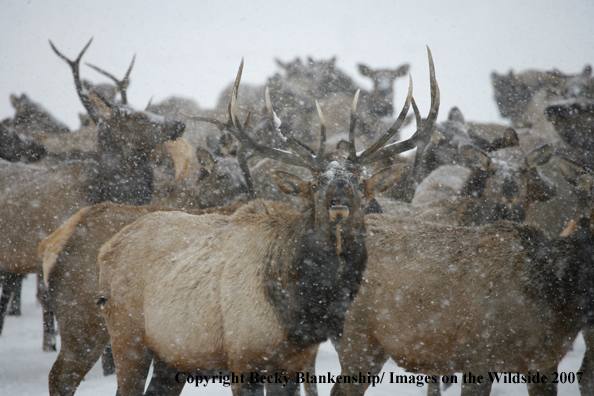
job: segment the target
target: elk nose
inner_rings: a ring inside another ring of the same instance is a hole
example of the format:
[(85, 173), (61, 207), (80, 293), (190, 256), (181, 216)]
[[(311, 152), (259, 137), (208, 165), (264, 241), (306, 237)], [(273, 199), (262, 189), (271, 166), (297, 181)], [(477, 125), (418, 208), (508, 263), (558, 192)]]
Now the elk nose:
[(517, 195), (519, 191), (518, 187), (516, 183), (510, 180), (505, 180), (502, 187), (502, 193), (504, 198), (509, 200), (513, 198)]
[(186, 125), (182, 122), (176, 121), (174, 122), (173, 131), (174, 131), (172, 136), (171, 137), (172, 140), (175, 140), (182, 136), (182, 135), (185, 130)]
[[(331, 207), (341, 206), (345, 206), (345, 207), (349, 206), (349, 201), (343, 187), (347, 184), (343, 182), (338, 182), (337, 185), (337, 189), (333, 195), (330, 204)], [(343, 186), (339, 186), (339, 183), (343, 184), (341, 185)]]

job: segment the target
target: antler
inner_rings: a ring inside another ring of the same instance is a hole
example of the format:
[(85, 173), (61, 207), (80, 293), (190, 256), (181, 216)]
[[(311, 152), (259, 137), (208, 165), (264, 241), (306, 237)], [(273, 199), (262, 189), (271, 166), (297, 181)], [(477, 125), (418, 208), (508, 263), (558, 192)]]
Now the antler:
[[(242, 126), (237, 119), (237, 111), (236, 107), (238, 89), (241, 77), (243, 66), (243, 59), (242, 59), (234, 85), (231, 99), (228, 110), (229, 120), (225, 123), (213, 118), (205, 117), (190, 117), (191, 119), (208, 122), (216, 125), (221, 130), (227, 130), (237, 139), (242, 146), (258, 155), (280, 161), (291, 165), (313, 169), (310, 159), (285, 151), (268, 147), (255, 142), (246, 132), (247, 124), (252, 111), (249, 112), (245, 122)], [(287, 139), (287, 144), (291, 139), (281, 133), (282, 136)]]
[(97, 124), (99, 123), (100, 117), (93, 106), (84, 88), (80, 79), (80, 74), (79, 67), (82, 57), (92, 42), (93, 38), (92, 37), (82, 50), (74, 61), (69, 59), (59, 52), (50, 39), (49, 41), (50, 45), (54, 52), (62, 59), (68, 63), (72, 70), (75, 84), (78, 95), (83, 105), (87, 111), (91, 119)]
[[(382, 160), (412, 149), (419, 145), (426, 145), (435, 125), (439, 110), (440, 98), (440, 91), (435, 76), (434, 62), (429, 47), (427, 47), (430, 73), (431, 95), (431, 107), (428, 115), (425, 121), (421, 123), (421, 117), (413, 98), (412, 100), (417, 124), (417, 130), (409, 139), (391, 144), (380, 149), (385, 142), (387, 142), (400, 127), (404, 120), (408, 107), (409, 97), (399, 117), (387, 133), (376, 143), (362, 153), (357, 159), (359, 165), (365, 165)], [(409, 88), (409, 95), (411, 94), (410, 87)]]
[(129, 76), (134, 65), (135, 59), (135, 54), (132, 59), (131, 63), (123, 79), (119, 81), (116, 77), (94, 65), (87, 63), (86, 64), (98, 72), (111, 79), (115, 82), (117, 87), (121, 94), (122, 100), (122, 104), (127, 104), (127, 95), (126, 91), (129, 84)]

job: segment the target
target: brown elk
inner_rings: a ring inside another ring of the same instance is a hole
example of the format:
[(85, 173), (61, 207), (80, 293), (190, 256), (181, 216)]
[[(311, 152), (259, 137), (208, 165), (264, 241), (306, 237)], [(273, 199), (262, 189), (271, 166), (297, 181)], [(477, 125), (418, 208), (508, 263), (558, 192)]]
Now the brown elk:
[(58, 120), (39, 104), (30, 99), (26, 94), (16, 95), (11, 93), (10, 97), (11, 103), (16, 112), (12, 120), (13, 125), (17, 131), (37, 140), (40, 142), (45, 134), (65, 134), (70, 132), (70, 129), (63, 123)]
[[(80, 82), (78, 68), (81, 57), (90, 44), (90, 41), (75, 61), (71, 61), (56, 51), (71, 67), (79, 96), (98, 128), (99, 148), (98, 161), (69, 161), (50, 166), (41, 166), (6, 163), (0, 163), (0, 234), (4, 235), (0, 240), (0, 258), (3, 270), (21, 274), (41, 272), (41, 264), (37, 257), (37, 248), (42, 239), (58, 228), (64, 221), (82, 207), (107, 200), (131, 204), (142, 204), (150, 201), (153, 188), (153, 178), (149, 155), (152, 149), (165, 141), (177, 138), (183, 133), (184, 125), (178, 122), (172, 122), (146, 112), (139, 112), (127, 107), (117, 107), (104, 101), (92, 92), (85, 93)], [(45, 334), (44, 349), (55, 349), (53, 336)]]
[(33, 139), (20, 134), (8, 123), (0, 123), (0, 159), (1, 159), (11, 162), (21, 162), (28, 163), (35, 162), (43, 158), (47, 155), (47, 150), (44, 145)]
[[(551, 375), (581, 329), (594, 312), (592, 283), (594, 279), (594, 236), (591, 224), (594, 206), (590, 206), (586, 215), (577, 219), (563, 236), (548, 239), (537, 227), (510, 222), (499, 222), (480, 228), (444, 226), (407, 219), (402, 220), (385, 216), (371, 216), (368, 220), (368, 263), (361, 288), (346, 317), (342, 338), (337, 348), (343, 374), (377, 372), (389, 357), (406, 370), (417, 371), (431, 376), (463, 372), (483, 376), (483, 383), (463, 383), (463, 395), (488, 395), (492, 384), (489, 373), (500, 372), (538, 373), (548, 376), (548, 383), (528, 384), (530, 395), (556, 395), (556, 386)], [(362, 395), (368, 384), (336, 384), (331, 395)], [(587, 193), (592, 192), (591, 174)], [(567, 169), (566, 163), (561, 161), (562, 169)]]
[[(366, 260), (363, 207), (365, 202), (393, 185), (401, 171), (401, 167), (383, 169), (369, 179), (363, 180), (360, 173), (363, 165), (411, 148), (432, 131), (438, 111), (439, 93), (431, 61), (432, 106), (429, 115), (410, 140), (383, 147), (403, 122), (412, 97), (410, 93), (398, 122), (377, 142), (358, 155), (354, 143), (356, 95), (353, 105), (348, 157), (344, 164), (325, 160), (325, 126), (322, 121), (320, 148), (314, 153), (292, 138), (286, 138), (295, 154), (260, 145), (250, 138), (236, 117), (235, 102), (241, 72), (240, 68), (229, 110), (230, 119), (224, 127), (236, 135), (241, 144), (261, 155), (309, 169), (315, 179), (306, 182), (288, 173), (277, 171), (273, 174), (283, 192), (301, 197), (306, 204), (306, 210), (293, 211), (285, 204), (257, 200), (244, 206), (229, 218), (214, 215), (190, 216), (172, 212), (148, 215), (122, 230), (103, 247), (98, 258), (101, 269), (100, 285), (106, 320), (110, 333), (121, 395), (142, 394), (146, 374), (152, 353), (179, 370), (212, 369), (228, 369), (239, 374), (281, 372), (291, 374), (303, 368), (320, 342), (340, 331), (346, 309), (357, 291)], [(233, 386), (234, 395), (257, 392), (263, 385), (250, 382)], [(150, 230), (156, 225), (167, 237), (160, 243), (147, 246)], [(283, 389), (270, 385), (269, 390), (293, 394), (297, 384), (293, 383)], [(146, 306), (142, 301), (153, 301)]]

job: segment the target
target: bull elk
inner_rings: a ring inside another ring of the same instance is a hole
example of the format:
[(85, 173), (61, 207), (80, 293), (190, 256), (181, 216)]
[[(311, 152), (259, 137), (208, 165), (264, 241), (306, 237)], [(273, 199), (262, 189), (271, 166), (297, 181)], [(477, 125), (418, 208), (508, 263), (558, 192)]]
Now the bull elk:
[[(37, 257), (37, 248), (42, 239), (58, 228), (61, 224), (79, 209), (90, 204), (108, 201), (138, 205), (149, 202), (153, 191), (153, 177), (149, 154), (152, 149), (165, 141), (178, 138), (185, 131), (182, 123), (171, 121), (147, 112), (136, 111), (126, 106), (116, 106), (104, 101), (101, 97), (83, 89), (79, 74), (79, 63), (89, 45), (90, 40), (75, 61), (69, 60), (50, 43), (58, 55), (70, 65), (79, 97), (98, 128), (99, 148), (98, 160), (80, 160), (63, 162), (49, 166), (24, 165), (17, 163), (0, 162), (0, 235), (0, 255), (1, 269), (20, 274), (41, 272), (41, 264)], [(46, 333), (44, 340), (44, 349), (56, 349), (52, 334)], [(47, 315), (48, 308), (46, 303), (44, 307)]]
[[(574, 221), (562, 236), (549, 239), (537, 227), (510, 222), (497, 222), (481, 228), (444, 226), (412, 220), (370, 216), (367, 221), (369, 258), (363, 284), (346, 317), (342, 339), (337, 349), (343, 374), (379, 371), (389, 356), (404, 369), (431, 375), (441, 375), (462, 372), (483, 376), (483, 383), (463, 383), (462, 395), (489, 395), (491, 387), (490, 372), (539, 373), (550, 377), (547, 383), (532, 383), (528, 385), (530, 395), (555, 395), (556, 387), (550, 376), (572, 344), (582, 326), (590, 321), (594, 310), (594, 249), (592, 219), (594, 208), (592, 203), (587, 213)], [(367, 384), (336, 384), (331, 395), (363, 395)], [(560, 160), (565, 177), (571, 178), (571, 167)], [(591, 198), (592, 178), (591, 174), (583, 180)]]
[[(401, 172), (401, 166), (381, 170), (368, 179), (362, 177), (363, 166), (411, 148), (432, 131), (438, 112), (439, 92), (429, 52), (432, 105), (428, 116), (409, 140), (385, 146), (404, 121), (413, 96), (410, 89), (405, 105), (396, 122), (375, 144), (358, 154), (354, 146), (357, 94), (353, 102), (349, 135), (349, 155), (344, 163), (325, 160), (325, 123), (320, 109), (321, 128), (319, 150), (313, 151), (289, 136), (283, 136), (296, 154), (260, 145), (249, 136), (237, 118), (235, 104), (243, 62), (235, 82), (227, 123), (211, 120), (233, 133), (240, 143), (259, 155), (308, 169), (314, 178), (308, 182), (283, 171), (273, 171), (273, 176), (282, 191), (301, 198), (307, 207), (297, 212), (286, 204), (256, 200), (244, 206), (228, 218), (217, 215), (194, 216), (177, 213), (157, 213), (146, 216), (122, 230), (103, 247), (99, 255), (101, 301), (110, 334), (120, 390), (123, 396), (142, 394), (152, 354), (177, 370), (228, 369), (239, 375), (254, 372), (264, 375), (275, 371), (290, 374), (303, 369), (320, 343), (330, 336), (340, 334), (346, 310), (358, 289), (367, 260), (364, 214), (365, 203), (394, 184)], [(264, 385), (248, 382), (233, 385), (234, 395), (261, 393)], [(270, 385), (268, 391), (291, 395), (298, 389), (295, 382), (283, 388)], [(155, 243), (156, 230), (166, 237)], [(418, 120), (421, 116), (412, 102)]]

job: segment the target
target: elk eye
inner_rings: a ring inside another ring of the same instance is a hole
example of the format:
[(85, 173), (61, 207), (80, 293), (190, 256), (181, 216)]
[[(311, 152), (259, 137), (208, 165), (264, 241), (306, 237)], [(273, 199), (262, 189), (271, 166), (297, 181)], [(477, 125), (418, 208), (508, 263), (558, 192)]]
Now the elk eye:
[(357, 188), (358, 188), (359, 191), (363, 192), (365, 188), (365, 187), (364, 183), (359, 183)]
[(317, 184), (313, 184), (312, 183), (311, 188), (314, 193), (318, 191), (319, 188)]
[(136, 116), (135, 119), (136, 122), (143, 122), (145, 121), (144, 117), (140, 116)]

